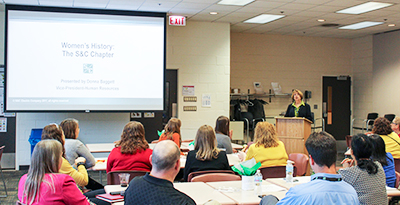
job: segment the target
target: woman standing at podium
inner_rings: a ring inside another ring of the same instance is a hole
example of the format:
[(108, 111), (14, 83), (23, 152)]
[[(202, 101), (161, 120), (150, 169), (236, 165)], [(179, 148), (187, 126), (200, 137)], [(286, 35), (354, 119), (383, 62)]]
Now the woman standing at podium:
[(311, 114), (311, 109), (309, 105), (303, 101), (303, 94), (300, 90), (296, 89), (294, 89), (291, 96), (293, 103), (289, 104), (287, 110), (285, 114), (285, 117), (302, 117), (306, 118), (312, 122), (313, 122), (313, 118)]

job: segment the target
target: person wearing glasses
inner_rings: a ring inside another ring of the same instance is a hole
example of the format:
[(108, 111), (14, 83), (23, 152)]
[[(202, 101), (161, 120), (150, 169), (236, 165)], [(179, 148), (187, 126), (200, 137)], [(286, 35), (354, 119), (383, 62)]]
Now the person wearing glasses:
[(396, 133), (392, 130), (390, 123), (390, 121), (383, 117), (378, 117), (374, 122), (374, 126), (372, 130), (373, 135), (374, 134), (378, 134), (384, 140), (386, 148), (386, 152), (388, 152), (392, 154), (393, 158), (397, 159), (400, 158), (400, 139)]
[(399, 127), (400, 123), (400, 117), (395, 117), (392, 122), (391, 125), (391, 127), (393, 131), (394, 132), (398, 135), (400, 136), (400, 125)]

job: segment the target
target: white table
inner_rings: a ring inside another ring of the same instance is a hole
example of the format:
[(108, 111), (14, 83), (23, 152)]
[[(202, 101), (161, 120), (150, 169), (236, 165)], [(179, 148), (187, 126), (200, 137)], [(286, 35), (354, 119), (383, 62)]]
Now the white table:
[(115, 143), (98, 143), (94, 144), (86, 144), (86, 146), (92, 154), (93, 153), (98, 153), (111, 152), (111, 150), (115, 147)]
[[(222, 182), (209, 182), (205, 183), (216, 189), (221, 191), (225, 195), (234, 200), (237, 204), (256, 205), (260, 204), (261, 198), (252, 190), (246, 191), (241, 189), (242, 185), (242, 181), (226, 181)], [(287, 191), (288, 190), (284, 188), (264, 180), (262, 184), (263, 195), (267, 195), (271, 194), (275, 196), (280, 199), (284, 197)]]
[(210, 200), (215, 200), (224, 205), (232, 205), (237, 204), (234, 200), (227, 196), (223, 193), (217, 190), (203, 182), (185, 182), (183, 183), (174, 183), (174, 187), (178, 190), (186, 194), (192, 198), (196, 203), (197, 204), (203, 204)]

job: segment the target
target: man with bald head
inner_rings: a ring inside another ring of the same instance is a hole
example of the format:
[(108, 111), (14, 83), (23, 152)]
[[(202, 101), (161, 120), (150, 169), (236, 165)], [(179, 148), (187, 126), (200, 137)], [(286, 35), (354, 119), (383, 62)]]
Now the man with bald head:
[(180, 150), (174, 142), (170, 140), (165, 140), (157, 143), (150, 158), (150, 162), (152, 163), (152, 168), (151, 172), (142, 177), (136, 177), (130, 182), (125, 194), (125, 198), (124, 200), (126, 205), (136, 204), (137, 205), (158, 205), (183, 204), (194, 205), (195, 201), (185, 194), (177, 190), (173, 186), (173, 182), (180, 169)]

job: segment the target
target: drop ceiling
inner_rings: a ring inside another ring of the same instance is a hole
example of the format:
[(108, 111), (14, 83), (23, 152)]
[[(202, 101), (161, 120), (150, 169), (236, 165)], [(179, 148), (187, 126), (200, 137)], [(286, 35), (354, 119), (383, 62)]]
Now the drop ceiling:
[[(219, 0), (0, 0), (0, 2), (8, 4), (16, 4), (69, 7), (84, 8), (109, 9), (141, 11), (145, 11), (166, 12), (170, 15), (182, 15), (187, 17), (188, 21), (197, 21), (221, 23), (229, 23), (231, 26), (231, 32), (242, 33), (275, 34), (287, 35), (310, 36), (345, 38), (353, 38), (360, 37), (372, 34), (385, 32), (399, 29), (400, 23), (400, 0), (382, 0), (378, 2), (391, 3), (395, 4), (392, 6), (358, 15), (342, 14), (334, 13), (338, 10), (368, 2), (364, 0), (257, 0), (244, 6), (236, 6), (218, 5)], [(326, 23), (331, 24), (338, 24), (342, 26), (357, 23), (364, 21), (373, 21), (384, 22), (383, 24), (373, 27), (356, 30), (342, 30), (335, 27), (322, 27), (321, 25)], [(282, 14), (287, 15), (283, 18), (266, 24), (254, 24), (242, 23), (248, 19), (261, 14)], [(210, 12), (218, 12), (218, 15), (210, 15)], [(318, 22), (317, 19), (325, 19), (325, 22)], [(394, 23), (397, 26), (391, 27), (387, 26)]]

